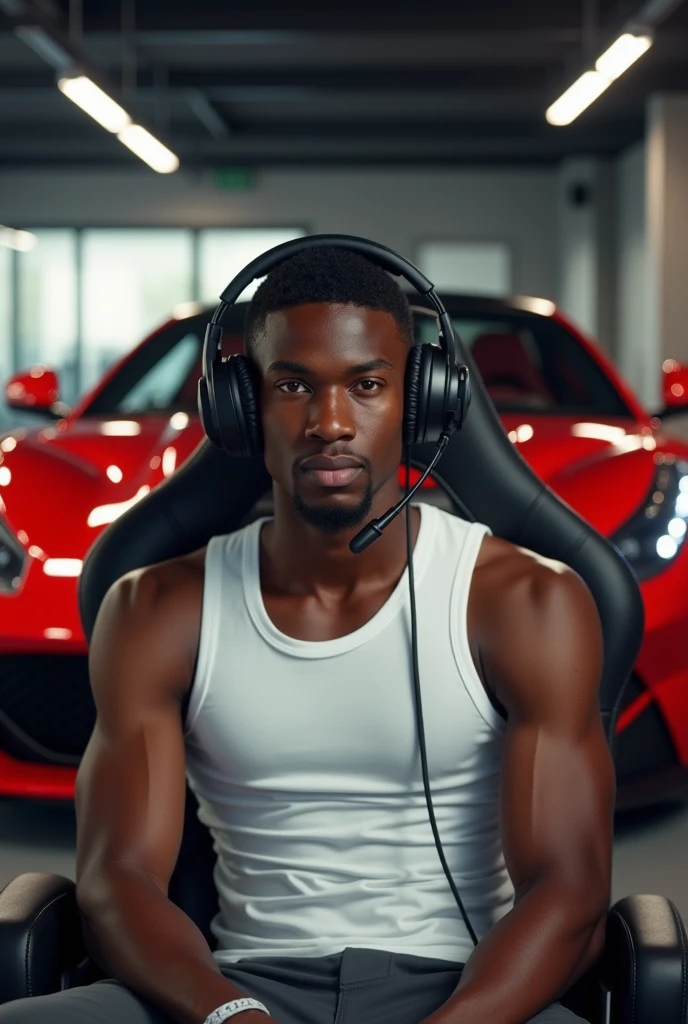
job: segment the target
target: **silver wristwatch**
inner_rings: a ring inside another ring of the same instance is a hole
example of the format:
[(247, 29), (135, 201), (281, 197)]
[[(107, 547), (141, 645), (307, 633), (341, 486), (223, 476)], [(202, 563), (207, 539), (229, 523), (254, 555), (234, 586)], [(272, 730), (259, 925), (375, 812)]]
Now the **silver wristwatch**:
[(258, 1010), (269, 1016), (269, 1011), (262, 1003), (255, 999), (248, 997), (245, 997), (229, 1001), (210, 1013), (203, 1024), (221, 1024), (236, 1014), (249, 1010)]

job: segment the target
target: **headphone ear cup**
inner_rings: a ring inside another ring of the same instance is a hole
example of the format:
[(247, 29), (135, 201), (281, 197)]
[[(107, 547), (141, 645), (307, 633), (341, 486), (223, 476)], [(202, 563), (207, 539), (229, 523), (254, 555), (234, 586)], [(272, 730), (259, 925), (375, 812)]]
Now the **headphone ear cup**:
[(404, 443), (408, 445), (416, 443), (417, 427), (419, 420), (419, 409), (421, 402), (421, 364), (424, 345), (415, 343), (411, 348), (408, 354), (405, 372), (405, 399), (403, 429)]
[(206, 378), (203, 375), (198, 382), (197, 395), (198, 411), (202, 426), (205, 433), (213, 445), (218, 448), (223, 448), (222, 440), (212, 407)]
[(263, 449), (262, 425), (258, 395), (259, 382), (253, 362), (244, 355), (236, 355), (229, 358), (226, 364), (229, 377), (228, 382), (235, 413), (234, 419), (236, 424), (235, 432), (239, 434), (239, 444), (234, 448), (242, 448), (235, 453), (250, 457), (261, 456)]
[[(448, 411), (456, 408), (450, 392), (452, 379), (446, 351), (435, 345), (421, 343), (412, 348), (407, 361), (406, 376), (406, 403), (404, 419), (405, 438), (408, 444), (432, 443), (438, 441), (445, 426)], [(455, 376), (454, 383), (458, 383)]]

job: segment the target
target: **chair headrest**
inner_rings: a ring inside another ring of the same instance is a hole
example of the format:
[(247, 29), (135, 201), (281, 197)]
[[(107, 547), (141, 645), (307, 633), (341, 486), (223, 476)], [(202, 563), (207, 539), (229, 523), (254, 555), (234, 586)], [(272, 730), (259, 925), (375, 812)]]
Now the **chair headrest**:
[[(627, 562), (613, 546), (559, 498), (533, 472), (509, 440), (467, 349), (457, 338), (458, 359), (468, 364), (473, 374), (473, 400), (464, 428), (454, 436), (433, 474), (453, 502), (458, 515), (487, 524), (495, 535), (569, 565), (585, 580), (599, 608), (604, 638), (604, 666), (600, 689), (600, 703), (610, 744), (623, 686), (629, 676), (642, 640), (644, 618), (643, 605), (637, 582)], [(113, 582), (132, 569), (185, 554), (204, 546), (211, 536), (236, 530), (272, 483), (262, 459), (232, 459), (205, 440), (178, 470), (107, 528), (87, 554), (79, 584), (80, 610), (85, 633), (89, 639), (102, 598)], [(412, 463), (420, 469), (427, 467), (437, 449), (433, 443), (412, 448)]]

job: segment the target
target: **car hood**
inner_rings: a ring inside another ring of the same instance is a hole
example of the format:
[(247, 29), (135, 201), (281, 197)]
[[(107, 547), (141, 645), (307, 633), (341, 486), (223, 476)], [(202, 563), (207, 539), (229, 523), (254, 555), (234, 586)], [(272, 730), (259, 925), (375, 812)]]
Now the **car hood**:
[(198, 418), (178, 413), (173, 416), (158, 415), (128, 420), (123, 419), (85, 418), (61, 422), (53, 427), (29, 431), (22, 429), (5, 436), (1, 451), (4, 486), (0, 487), (0, 509), (14, 530), (52, 557), (81, 557), (104, 527), (158, 484), (189, 456), (203, 436)]
[(505, 414), (501, 418), (510, 438), (526, 462), (553, 491), (604, 535), (611, 536), (641, 507), (651, 489), (658, 464), (665, 457), (688, 458), (688, 445), (665, 435), (650, 424), (620, 417), (585, 419), (580, 416), (536, 416)]
[[(23, 530), (33, 543), (53, 549), (57, 543), (63, 556), (82, 557), (101, 529), (156, 486), (189, 456), (204, 436), (197, 417), (178, 413), (129, 419), (81, 418), (41, 430), (13, 432), (17, 442), (12, 451), (2, 451), (3, 468), (11, 473), (11, 482), (0, 488), (0, 508), (16, 531)], [(643, 503), (651, 487), (658, 462), (666, 454), (688, 459), (688, 445), (657, 431), (648, 424), (620, 417), (585, 420), (581, 416), (548, 415), (502, 414), (502, 422), (517, 450), (538, 476), (567, 503), (606, 536), (613, 534)]]

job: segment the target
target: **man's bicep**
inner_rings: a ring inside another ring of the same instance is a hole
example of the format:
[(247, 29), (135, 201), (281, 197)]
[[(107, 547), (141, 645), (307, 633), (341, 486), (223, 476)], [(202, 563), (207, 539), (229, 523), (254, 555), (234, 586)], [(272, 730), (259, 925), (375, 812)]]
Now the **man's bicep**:
[(500, 692), (507, 706), (508, 718), (503, 750), (500, 813), (505, 860), (519, 899), (538, 880), (549, 878), (570, 887), (594, 905), (607, 899), (610, 881), (615, 781), (613, 764), (600, 713), (598, 695), (602, 661), (601, 629), (594, 601), (580, 579), (573, 574), (544, 570), (536, 573), (527, 597), (513, 613), (504, 650), (509, 656), (501, 669)]
[(501, 787), (501, 817), (502, 843), (507, 868), (515, 888), (517, 901), (534, 883), (546, 878), (554, 879), (582, 894), (595, 905), (607, 899), (610, 878), (615, 782), (613, 765), (601, 721), (592, 723), (584, 735), (568, 735), (534, 724), (509, 726), (505, 740)]
[(76, 781), (77, 841), (77, 885), (81, 892), (90, 889), (106, 871), (125, 866), (146, 873), (164, 887), (171, 876), (181, 839), (185, 790), (184, 743), (177, 690), (184, 660), (175, 647), (174, 623), (158, 605), (154, 586), (146, 579), (138, 590), (136, 581), (124, 579), (106, 597), (94, 631), (90, 654), (91, 679), (97, 714), (95, 727), (79, 768)]

